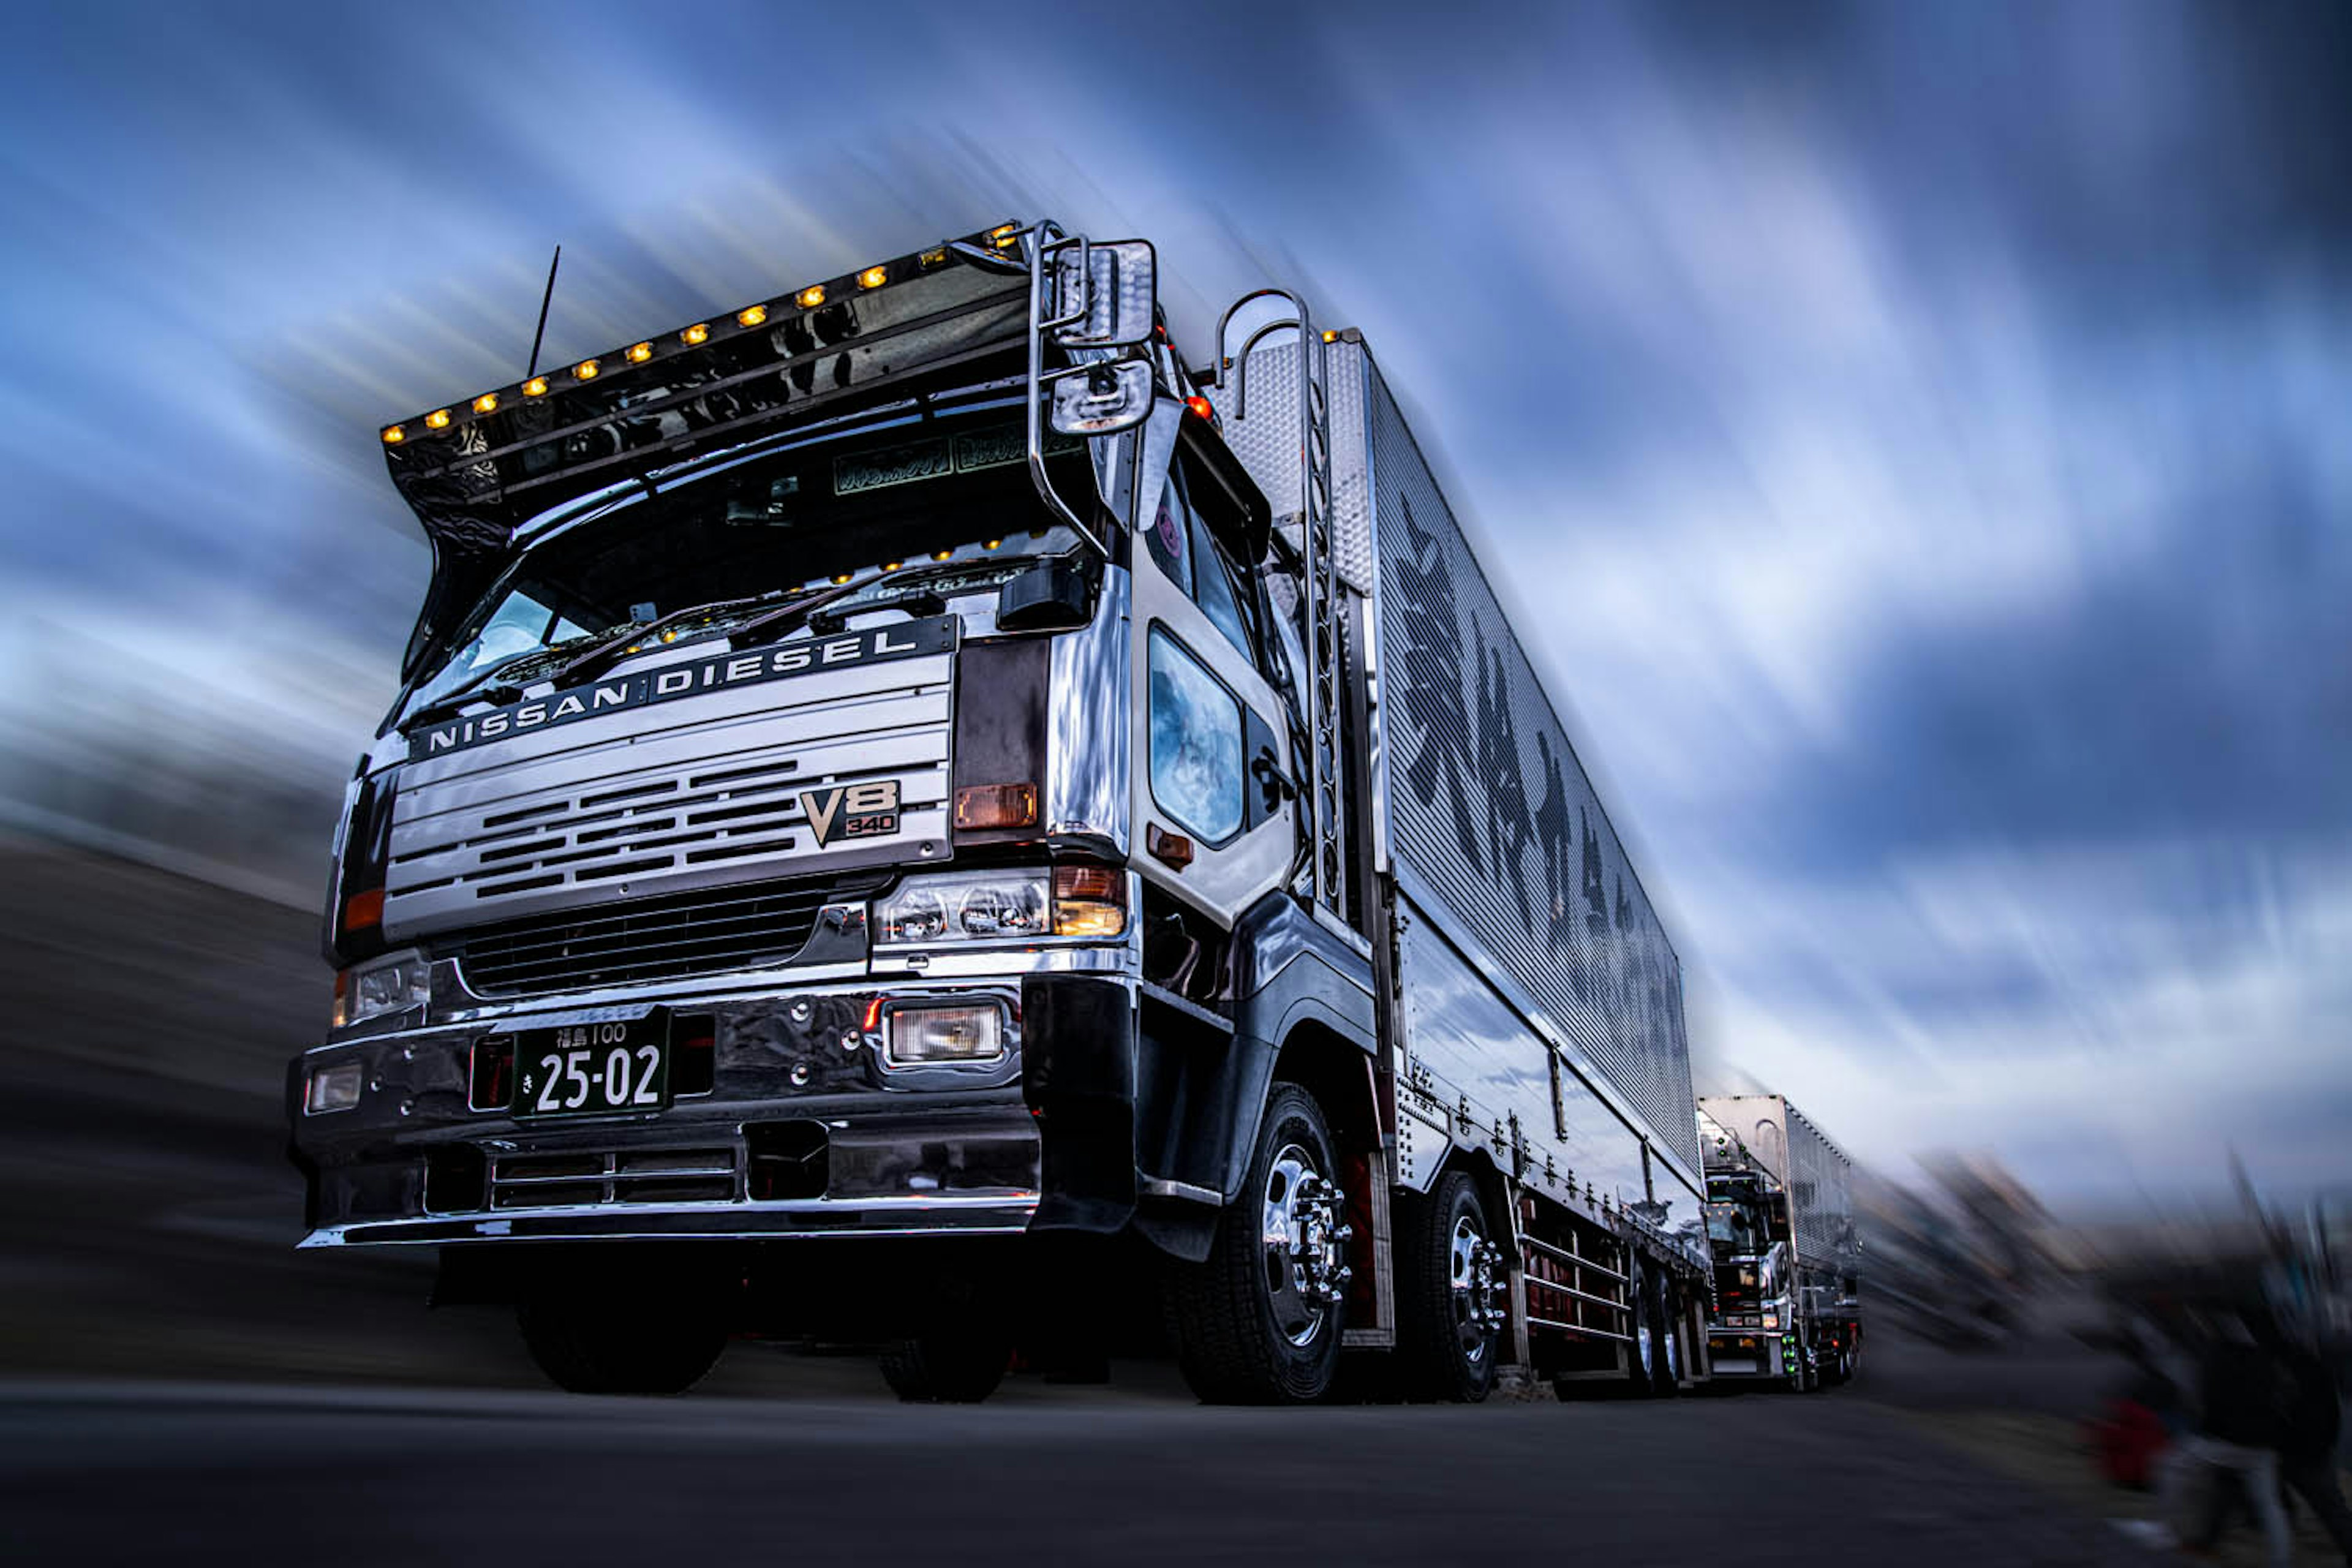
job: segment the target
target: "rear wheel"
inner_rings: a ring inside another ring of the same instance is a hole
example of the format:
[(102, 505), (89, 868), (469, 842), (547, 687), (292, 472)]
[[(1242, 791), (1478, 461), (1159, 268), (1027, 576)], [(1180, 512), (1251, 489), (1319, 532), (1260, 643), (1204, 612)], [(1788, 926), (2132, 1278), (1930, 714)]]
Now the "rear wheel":
[(1507, 1321), (1504, 1301), (1508, 1276), (1501, 1248), (1496, 1244), (1474, 1179), (1456, 1170), (1442, 1176), (1428, 1197), (1402, 1196), (1398, 1241), (1398, 1350), (1407, 1395), (1452, 1402), (1483, 1401), (1494, 1384), (1501, 1330)]
[(1658, 1328), (1659, 1316), (1654, 1304), (1651, 1273), (1638, 1255), (1629, 1253), (1627, 1283), (1631, 1342), (1626, 1347), (1625, 1393), (1636, 1397), (1648, 1397), (1655, 1394), (1663, 1336)]
[(1328, 1124), (1312, 1097), (1296, 1084), (1279, 1082), (1269, 1095), (1242, 1195), (1221, 1215), (1209, 1256), (1201, 1264), (1171, 1264), (1167, 1300), (1170, 1331), (1185, 1381), (1203, 1401), (1213, 1403), (1304, 1403), (1318, 1398), (1329, 1388), (1339, 1361), (1349, 1271), (1342, 1260), (1351, 1232), (1343, 1222), (1345, 1205)]
[(1653, 1275), (1656, 1315), (1654, 1394), (1663, 1398), (1679, 1395), (1683, 1364), (1678, 1292), (1661, 1276)]

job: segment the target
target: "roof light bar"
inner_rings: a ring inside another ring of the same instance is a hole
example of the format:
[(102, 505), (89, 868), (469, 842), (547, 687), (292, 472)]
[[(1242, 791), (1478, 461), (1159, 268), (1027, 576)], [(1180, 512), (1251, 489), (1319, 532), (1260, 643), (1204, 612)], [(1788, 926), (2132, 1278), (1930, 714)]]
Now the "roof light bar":
[(1025, 232), (1022, 224), (1002, 224), (974, 236), (859, 269), (827, 282), (814, 282), (779, 299), (740, 308), (721, 328), (704, 321), (679, 328), (672, 336), (655, 336), (573, 363), (567, 372), (555, 372), (476, 395), (465, 401), (378, 428), (386, 447), (415, 444), (425, 429), (438, 434), (476, 419), (495, 416), (526, 397), (548, 397), (561, 380), (584, 384), (636, 364), (652, 364), (665, 355), (701, 347), (731, 331), (766, 327), (776, 310), (816, 310), (853, 294), (867, 294), (951, 265), (958, 246), (971, 251), (1014, 251)]

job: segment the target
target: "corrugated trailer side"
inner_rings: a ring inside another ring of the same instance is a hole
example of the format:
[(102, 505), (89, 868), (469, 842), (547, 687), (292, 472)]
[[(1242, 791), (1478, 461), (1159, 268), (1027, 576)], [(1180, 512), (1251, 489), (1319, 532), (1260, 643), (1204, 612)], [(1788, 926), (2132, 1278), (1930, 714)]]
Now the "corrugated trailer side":
[(1677, 957), (1528, 656), (1370, 355), (1360, 342), (1333, 343), (1335, 387), (1357, 378), (1363, 399), (1379, 583), (1376, 604), (1381, 721), (1378, 800), (1389, 862), (1412, 909), (1513, 1003), (1560, 1056), (1569, 1095), (1581, 1083), (1649, 1147), (1653, 1193), (1676, 1220), (1692, 1212), (1702, 1191)]

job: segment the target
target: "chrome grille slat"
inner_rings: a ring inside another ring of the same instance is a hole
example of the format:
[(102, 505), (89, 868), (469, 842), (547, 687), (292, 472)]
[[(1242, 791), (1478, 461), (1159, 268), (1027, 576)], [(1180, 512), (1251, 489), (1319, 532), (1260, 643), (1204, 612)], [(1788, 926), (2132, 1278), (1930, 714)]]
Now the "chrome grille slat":
[(489, 1204), (493, 1209), (572, 1205), (617, 1205), (690, 1199), (731, 1201), (739, 1195), (740, 1160), (735, 1149), (702, 1147), (672, 1150), (617, 1151), (502, 1155), (491, 1160)]
[(859, 899), (880, 885), (878, 877), (824, 882), (758, 883), (730, 889), (725, 895), (677, 894), (573, 914), (551, 914), (471, 932), (442, 948), (456, 957), (465, 984), (478, 994), (495, 997), (523, 996), (772, 965), (790, 961), (806, 942), (823, 907), (833, 900)]
[[(945, 653), (875, 663), (648, 705), (412, 762), (403, 768), (394, 800), (383, 921), (388, 937), (406, 941), (569, 910), (602, 917), (618, 899), (647, 900), (693, 893), (709, 909), (715, 889), (782, 876), (823, 876), (828, 864), (888, 843), (910, 860), (945, 858), (954, 660)], [(898, 826), (894, 836), (820, 845), (809, 826), (802, 793), (887, 781), (898, 785)], [(797, 949), (806, 924), (795, 920), (796, 935), (715, 928), (673, 955), (646, 950), (637, 956), (651, 973), (695, 973), (701, 941), (734, 948), (732, 962), (773, 962)], [(730, 893), (714, 901), (747, 920)]]

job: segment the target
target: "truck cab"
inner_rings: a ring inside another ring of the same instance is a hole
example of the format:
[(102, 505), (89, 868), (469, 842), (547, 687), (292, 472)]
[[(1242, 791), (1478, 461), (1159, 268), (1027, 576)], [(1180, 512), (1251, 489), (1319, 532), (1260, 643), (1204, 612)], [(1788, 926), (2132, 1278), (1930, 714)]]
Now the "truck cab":
[(1796, 1275), (1790, 1251), (1785, 1196), (1778, 1184), (1759, 1170), (1728, 1173), (1709, 1173), (1706, 1226), (1714, 1273), (1715, 1297), (1709, 1329), (1717, 1376), (1798, 1377), (1800, 1359)]
[[(1003, 1356), (909, 1294), (988, 1289), (982, 1238), (1140, 1235), (1197, 1256), (1255, 1130), (1249, 1096), (1173, 1059), (1217, 1050), (1262, 1092), (1265, 1063), (1233, 1047), (1261, 1012), (1370, 1040), (1363, 953), (1308, 918), (1290, 889), (1302, 867), (1299, 634), (1267, 592), (1267, 510), (1157, 321), (1149, 246), (1102, 247), (1007, 225), (749, 306), (383, 427), (387, 462), (435, 544), (436, 569), (394, 702), (351, 784), (336, 847), (325, 948), (338, 970), (332, 1026), (289, 1079), (294, 1156), (308, 1179), (307, 1246), (440, 1247), (443, 1300), (517, 1300), (541, 1364), (568, 1386), (666, 1385), (698, 1369), (701, 1350), (653, 1355), (603, 1302), (707, 1348), (740, 1280), (827, 1325), (933, 1334), (933, 1363)], [(1336, 1149), (1296, 1159), (1294, 1333), (1328, 1315), (1344, 1268)], [(803, 1262), (778, 1243), (950, 1242), (867, 1253), (874, 1290), (813, 1289), (834, 1253)], [(657, 1278), (681, 1258), (702, 1283), (685, 1290)]]
[(1806, 1391), (1850, 1380), (1861, 1352), (1859, 1249), (1854, 1234), (1849, 1159), (1783, 1096), (1702, 1097), (1697, 1122), (1706, 1176), (1706, 1228), (1716, 1288), (1707, 1329), (1716, 1375), (1728, 1382), (1750, 1380)]

